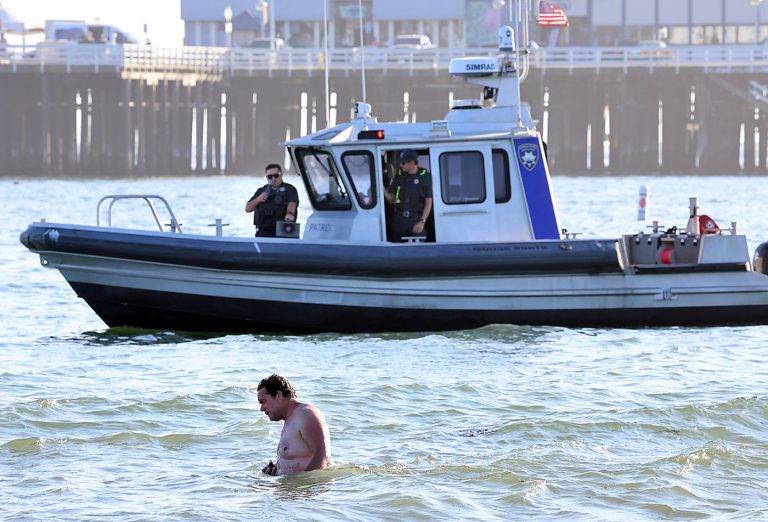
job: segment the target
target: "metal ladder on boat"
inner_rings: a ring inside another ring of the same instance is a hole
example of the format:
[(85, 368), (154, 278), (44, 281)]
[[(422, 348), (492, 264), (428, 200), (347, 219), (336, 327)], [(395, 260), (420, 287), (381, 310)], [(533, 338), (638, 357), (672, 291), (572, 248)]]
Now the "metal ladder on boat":
[(140, 199), (146, 202), (160, 231), (164, 231), (164, 227), (160, 219), (156, 208), (155, 203), (162, 203), (170, 217), (170, 222), (164, 225), (170, 227), (171, 233), (182, 233), (181, 225), (176, 218), (167, 201), (161, 196), (150, 194), (127, 194), (123, 195), (108, 195), (101, 198), (97, 205), (97, 211), (96, 222), (97, 226), (101, 226), (102, 205), (109, 200), (107, 211), (107, 226), (112, 228), (112, 211), (113, 207), (117, 201), (129, 199)]

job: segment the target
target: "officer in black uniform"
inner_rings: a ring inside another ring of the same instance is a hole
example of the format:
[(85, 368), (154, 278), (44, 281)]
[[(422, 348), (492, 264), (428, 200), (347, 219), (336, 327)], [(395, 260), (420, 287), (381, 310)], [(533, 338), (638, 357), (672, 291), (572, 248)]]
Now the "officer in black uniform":
[(245, 213), (254, 212), (254, 224), (257, 228), (256, 237), (276, 237), (276, 221), (284, 221), (295, 222), (297, 209), (299, 201), (298, 193), (295, 187), (282, 181), (282, 170), (279, 164), (268, 164), (266, 170), (267, 185), (259, 188), (245, 206)]
[(394, 212), (392, 220), (392, 236), (395, 241), (407, 241), (402, 237), (413, 237), (426, 238), (425, 225), (432, 209), (432, 178), (428, 170), (418, 166), (418, 153), (410, 148), (400, 152), (400, 168), (393, 178), (384, 194), (386, 201), (394, 206)]

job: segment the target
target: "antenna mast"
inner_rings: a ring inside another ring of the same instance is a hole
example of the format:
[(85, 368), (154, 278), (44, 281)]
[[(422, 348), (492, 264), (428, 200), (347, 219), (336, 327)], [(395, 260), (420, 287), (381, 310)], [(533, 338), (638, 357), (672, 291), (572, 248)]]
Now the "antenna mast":
[(330, 104), (329, 81), (329, 62), (328, 64), (329, 56), (328, 28), (327, 9), (327, 0), (323, 0), (324, 16), (324, 69), (325, 91), (325, 120), (326, 122), (325, 126), (327, 129), (330, 125), (330, 110), (329, 106)]
[(367, 100), (366, 90), (365, 69), (365, 59), (364, 42), (363, 19), (362, 0), (358, 0), (359, 8), (359, 26), (360, 38), (361, 60), (362, 93), (362, 101), (365, 103)]
[(523, 0), (524, 5), (521, 13), (518, 14), (518, 20), (522, 18), (523, 26), (523, 33), (522, 37), (523, 43), (523, 60), (522, 71), (520, 74), (520, 82), (524, 82), (528, 75), (530, 68), (530, 31), (529, 26), (531, 18), (532, 7), (531, 4), (531, 0)]

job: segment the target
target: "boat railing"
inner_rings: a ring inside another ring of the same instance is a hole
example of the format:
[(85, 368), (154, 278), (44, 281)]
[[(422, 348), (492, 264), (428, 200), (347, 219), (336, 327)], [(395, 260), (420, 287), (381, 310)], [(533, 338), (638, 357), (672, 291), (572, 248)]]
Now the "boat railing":
[(112, 228), (112, 211), (113, 207), (117, 201), (131, 199), (136, 199), (145, 200), (160, 231), (165, 230), (157, 211), (155, 203), (163, 203), (170, 218), (170, 222), (164, 225), (170, 227), (170, 231), (174, 233), (182, 233), (181, 225), (176, 218), (166, 199), (159, 195), (147, 194), (125, 194), (123, 195), (108, 195), (101, 198), (97, 205), (97, 211), (96, 222), (97, 226), (101, 226), (102, 206), (105, 202), (109, 202), (107, 209), (107, 226)]

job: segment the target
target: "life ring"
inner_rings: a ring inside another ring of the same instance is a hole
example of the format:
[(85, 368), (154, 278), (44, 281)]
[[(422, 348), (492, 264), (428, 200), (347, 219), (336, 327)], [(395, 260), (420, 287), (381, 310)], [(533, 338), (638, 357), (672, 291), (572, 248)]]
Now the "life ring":
[(720, 230), (720, 229), (715, 220), (707, 215), (703, 214), (699, 216), (699, 228), (702, 235), (711, 234), (717, 234)]
[(670, 246), (661, 246), (656, 253), (656, 260), (657, 264), (668, 265), (676, 264), (675, 263), (674, 247)]

